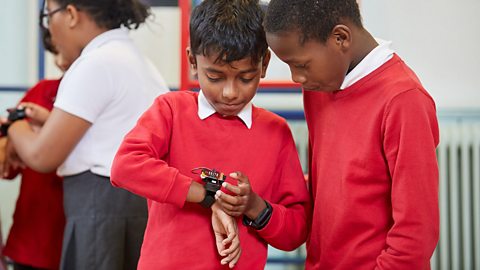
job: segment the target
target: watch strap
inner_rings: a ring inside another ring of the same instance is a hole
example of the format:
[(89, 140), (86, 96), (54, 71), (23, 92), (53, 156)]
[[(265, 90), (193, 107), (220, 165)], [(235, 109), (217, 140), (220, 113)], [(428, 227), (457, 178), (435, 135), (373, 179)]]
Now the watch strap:
[(204, 198), (200, 203), (201, 206), (205, 208), (210, 208), (215, 202), (215, 192), (214, 192), (207, 190), (206, 189), (206, 193)]
[(257, 230), (260, 230), (264, 228), (268, 223), (270, 219), (273, 212), (273, 209), (271, 205), (266, 201), (265, 200), (266, 206), (266, 208), (259, 214), (255, 220), (252, 220), (245, 215), (243, 216), (242, 223), (246, 226), (252, 227), (253, 228)]

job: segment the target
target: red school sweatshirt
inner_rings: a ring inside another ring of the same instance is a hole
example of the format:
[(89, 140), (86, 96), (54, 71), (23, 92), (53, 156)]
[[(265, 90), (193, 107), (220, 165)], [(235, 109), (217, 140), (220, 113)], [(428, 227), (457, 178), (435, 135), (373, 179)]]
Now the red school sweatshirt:
[(310, 177), (314, 208), (313, 212), (311, 233), (307, 243), (307, 258), (306, 269), (354, 269), (358, 270), (387, 269), (411, 270), (430, 269), (429, 260), (438, 241), (439, 213), (438, 206), (438, 169), (435, 151), (439, 141), (439, 133), (434, 102), (425, 90), (415, 75), (398, 56), (394, 55), (392, 59), (365, 77), (344, 90), (329, 93), (304, 91), (304, 101), (306, 118), (310, 134)]

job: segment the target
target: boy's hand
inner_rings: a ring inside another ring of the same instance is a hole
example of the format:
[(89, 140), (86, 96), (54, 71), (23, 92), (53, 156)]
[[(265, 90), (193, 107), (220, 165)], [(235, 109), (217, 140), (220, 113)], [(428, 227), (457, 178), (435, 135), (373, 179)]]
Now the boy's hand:
[(217, 203), (212, 205), (212, 225), (215, 237), (217, 249), (218, 253), (223, 257), (226, 257), (221, 260), (221, 264), (224, 265), (228, 263), (229, 267), (233, 268), (238, 261), (241, 254), (241, 250), (238, 229), (236, 219), (226, 214)]
[(23, 107), (26, 108), (26, 112), (25, 110), (27, 116), (30, 121), (28, 122), (33, 126), (37, 126), (41, 127), (47, 120), (50, 114), (50, 111), (43, 107), (34, 103), (27, 102), (19, 103), (19, 107)]
[(238, 180), (238, 184), (237, 186), (224, 182), (222, 185), (223, 187), (236, 195), (236, 196), (229, 195), (225, 193), (220, 190), (216, 193), (215, 197), (217, 201), (221, 206), (226, 213), (231, 216), (239, 216), (243, 214), (247, 215), (251, 219), (255, 219), (258, 215), (266, 206), (264, 200), (254, 192), (252, 190), (249, 181), (248, 177), (244, 175), (240, 172), (230, 173), (230, 177)]

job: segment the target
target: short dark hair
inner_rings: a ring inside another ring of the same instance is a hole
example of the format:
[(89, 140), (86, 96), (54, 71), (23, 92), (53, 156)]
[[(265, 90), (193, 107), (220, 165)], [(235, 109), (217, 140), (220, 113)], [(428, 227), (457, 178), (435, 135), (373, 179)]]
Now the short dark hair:
[(334, 27), (346, 20), (360, 27), (363, 27), (359, 7), (356, 0), (271, 0), (266, 13), (264, 25), (266, 32), (272, 33), (276, 33), (292, 31), (297, 31), (302, 34), (300, 42), (304, 42), (308, 40), (313, 39), (323, 42), (326, 42)]
[(137, 29), (150, 15), (150, 7), (142, 3), (138, 0), (53, 0), (61, 6), (66, 6), (70, 4), (78, 8), (78, 9), (86, 11), (99, 26), (111, 29), (119, 28), (120, 26), (124, 26), (130, 29)]
[(264, 13), (261, 8), (258, 0), (205, 0), (199, 5), (195, 7), (191, 15), (190, 24), (190, 47), (193, 54), (208, 56), (214, 53), (218, 53), (218, 57), (215, 61), (220, 61), (228, 63), (246, 58), (251, 57), (253, 63), (259, 63), (266, 53), (268, 48), (263, 24)]

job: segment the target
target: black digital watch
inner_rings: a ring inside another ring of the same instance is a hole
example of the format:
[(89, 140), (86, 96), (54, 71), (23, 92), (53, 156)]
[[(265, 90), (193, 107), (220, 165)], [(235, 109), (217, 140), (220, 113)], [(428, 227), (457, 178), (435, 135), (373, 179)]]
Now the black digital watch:
[(9, 123), (1, 124), (0, 129), (0, 137), (6, 136), (8, 132), (8, 129), (12, 123), (18, 120), (21, 120), (26, 118), (26, 115), (25, 108), (9, 108), (11, 109), (7, 109), (7, 111), (9, 114), (7, 119)]
[(268, 223), (272, 215), (273, 211), (273, 209), (271, 205), (265, 200), (266, 206), (266, 208), (259, 214), (255, 220), (253, 220), (249, 218), (245, 215), (243, 216), (242, 223), (246, 226), (252, 227), (253, 229), (258, 230), (263, 229)]
[(205, 184), (204, 186), (206, 191), (205, 197), (200, 203), (200, 205), (206, 208), (210, 208), (214, 204), (215, 200), (215, 194), (221, 187), (226, 178), (224, 174), (213, 169), (203, 168), (196, 168), (191, 171), (196, 173), (196, 171), (201, 170), (200, 177)]

